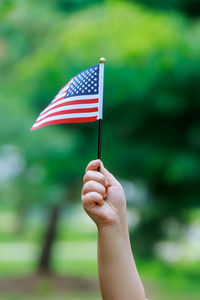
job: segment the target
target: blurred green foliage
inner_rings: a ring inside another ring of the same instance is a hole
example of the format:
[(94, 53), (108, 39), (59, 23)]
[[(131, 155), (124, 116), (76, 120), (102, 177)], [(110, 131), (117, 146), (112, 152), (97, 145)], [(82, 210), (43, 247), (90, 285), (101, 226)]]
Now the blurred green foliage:
[[(161, 226), (167, 218), (175, 217), (182, 221), (187, 221), (187, 211), (199, 205), (200, 165), (200, 123), (199, 119), (200, 105), (200, 24), (198, 20), (192, 21), (179, 14), (154, 11), (126, 1), (106, 1), (102, 4), (91, 1), (46, 1), (5, 1), (1, 3), (0, 23), (0, 88), (1, 92), (0, 129), (1, 138), (0, 143), (1, 172), (0, 193), (2, 205), (15, 207), (24, 215), (27, 209), (36, 205), (47, 208), (57, 203), (79, 199), (82, 177), (86, 164), (92, 159), (96, 158), (97, 146), (97, 123), (50, 126), (33, 132), (29, 130), (38, 114), (51, 100), (62, 86), (73, 76), (85, 68), (98, 62), (99, 57), (104, 56), (108, 59), (105, 68), (104, 115), (103, 127), (102, 158), (106, 166), (119, 178), (143, 181), (148, 188), (148, 202), (140, 207), (141, 221), (135, 231), (136, 246), (142, 255), (150, 255), (152, 248), (144, 245), (152, 245), (166, 234)], [(11, 170), (7, 173), (8, 165)]]
[[(171, 10), (169, 11), (175, 10), (179, 10), (184, 13), (191, 17), (199, 17), (200, 13), (200, 4), (199, 0), (162, 0), (164, 1), (158, 0), (144, 0), (140, 1), (136, 1), (140, 3), (142, 3), (141, 2), (148, 6), (164, 10)], [(132, 2), (137, 2), (134, 0), (129, 0)]]

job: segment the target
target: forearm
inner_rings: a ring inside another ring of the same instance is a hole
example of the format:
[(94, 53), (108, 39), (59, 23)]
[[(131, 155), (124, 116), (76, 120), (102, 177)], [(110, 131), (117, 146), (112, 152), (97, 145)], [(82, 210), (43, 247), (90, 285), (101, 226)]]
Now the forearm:
[[(103, 300), (145, 300), (144, 290), (136, 268), (131, 249), (127, 224), (126, 219), (126, 198), (122, 186), (116, 179), (103, 165), (101, 161), (97, 160), (95, 161), (91, 161), (88, 165), (83, 179), (82, 200), (84, 208), (88, 214), (95, 222), (98, 228), (98, 259), (99, 279)], [(101, 172), (96, 171), (100, 165)]]
[(98, 229), (98, 255), (99, 277), (100, 284), (103, 300), (144, 300), (145, 298), (144, 290), (139, 276), (136, 267), (133, 257), (131, 249), (129, 236), (128, 229), (126, 222), (124, 224), (116, 227), (104, 227)]

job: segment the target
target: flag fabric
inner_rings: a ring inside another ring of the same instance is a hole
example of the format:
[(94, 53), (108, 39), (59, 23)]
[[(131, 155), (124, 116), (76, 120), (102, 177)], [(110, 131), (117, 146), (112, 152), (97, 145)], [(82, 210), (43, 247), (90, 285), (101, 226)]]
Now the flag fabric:
[(102, 118), (103, 86), (103, 64), (101, 63), (91, 67), (83, 71), (74, 77), (61, 89), (53, 100), (40, 114), (36, 121), (30, 130), (34, 130), (44, 126), (65, 123), (75, 123), (90, 122), (95, 121)]

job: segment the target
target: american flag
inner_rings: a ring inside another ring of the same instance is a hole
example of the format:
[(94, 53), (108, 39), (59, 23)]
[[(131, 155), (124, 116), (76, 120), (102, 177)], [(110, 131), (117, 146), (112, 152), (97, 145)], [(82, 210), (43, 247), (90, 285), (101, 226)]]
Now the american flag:
[(102, 118), (103, 80), (103, 64), (98, 64), (87, 69), (83, 71), (71, 79), (58, 93), (51, 103), (42, 111), (34, 124), (30, 130), (34, 130), (44, 126), (56, 124), (67, 123), (75, 123), (90, 122), (95, 121)]

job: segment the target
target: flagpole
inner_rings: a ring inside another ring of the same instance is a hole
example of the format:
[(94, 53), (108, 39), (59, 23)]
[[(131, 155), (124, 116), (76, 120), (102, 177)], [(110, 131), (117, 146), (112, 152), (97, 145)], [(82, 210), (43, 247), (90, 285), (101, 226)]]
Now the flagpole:
[[(106, 61), (106, 59), (102, 57), (101, 59), (100, 57), (100, 66), (99, 77), (100, 75), (99, 82), (99, 114), (98, 119), (99, 117), (98, 128), (98, 159), (101, 159), (101, 149), (102, 131), (102, 125), (103, 107), (103, 92), (104, 74), (104, 64)], [(100, 165), (97, 170), (100, 171)]]

